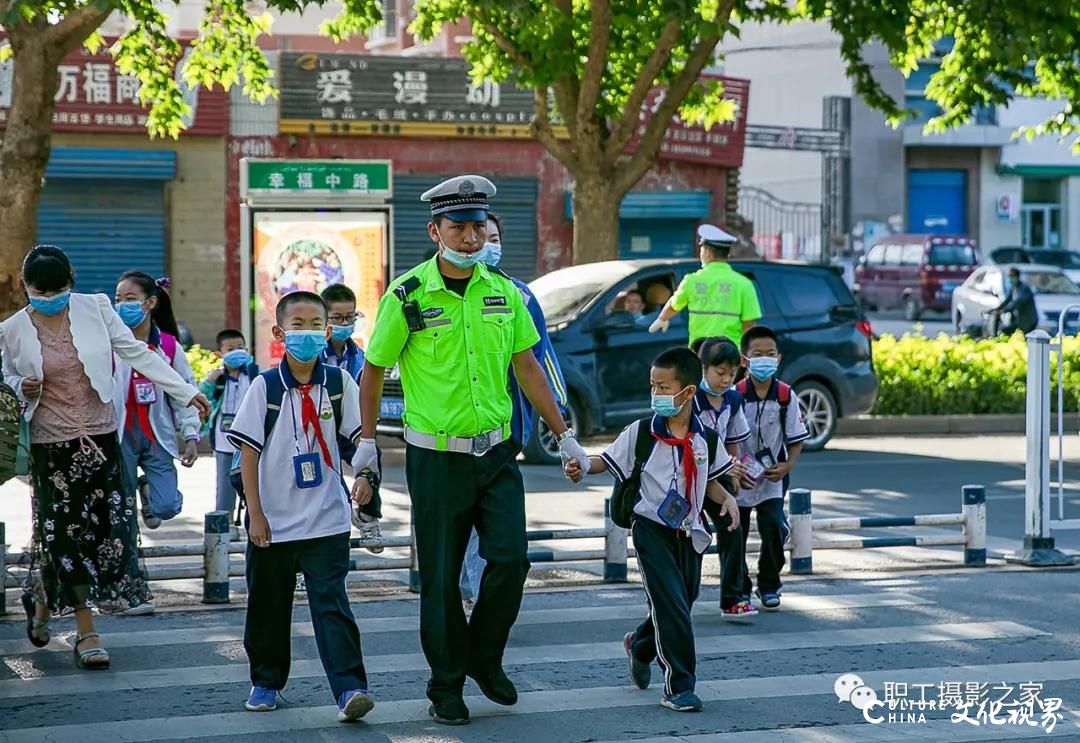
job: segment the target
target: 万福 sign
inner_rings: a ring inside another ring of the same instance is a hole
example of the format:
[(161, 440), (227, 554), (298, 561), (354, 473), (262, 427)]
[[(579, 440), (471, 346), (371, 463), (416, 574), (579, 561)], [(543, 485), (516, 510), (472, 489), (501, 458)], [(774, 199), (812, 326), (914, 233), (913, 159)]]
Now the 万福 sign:
[(388, 198), (392, 195), (391, 180), (391, 167), (389, 161), (331, 160), (290, 160), (244, 159), (241, 170), (241, 195), (291, 194), (296, 195), (344, 195)]

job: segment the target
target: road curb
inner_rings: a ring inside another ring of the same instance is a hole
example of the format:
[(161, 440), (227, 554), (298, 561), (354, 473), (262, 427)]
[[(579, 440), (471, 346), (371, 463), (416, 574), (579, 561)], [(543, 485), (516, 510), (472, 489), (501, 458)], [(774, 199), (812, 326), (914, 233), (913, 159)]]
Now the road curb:
[[(1026, 416), (1018, 415), (903, 416), (862, 416), (841, 419), (838, 423), (836, 434), (850, 436), (893, 435), (1004, 434), (1025, 434)], [(1065, 415), (1065, 430), (1080, 430), (1076, 414)], [(1051, 418), (1051, 432), (1056, 434), (1058, 417), (1054, 414)]]

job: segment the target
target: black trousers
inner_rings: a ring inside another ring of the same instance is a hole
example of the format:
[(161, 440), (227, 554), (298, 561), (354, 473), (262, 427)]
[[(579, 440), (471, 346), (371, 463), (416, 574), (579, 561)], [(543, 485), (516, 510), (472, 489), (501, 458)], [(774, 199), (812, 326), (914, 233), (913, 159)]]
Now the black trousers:
[(249, 542), (246, 553), (246, 570), (248, 601), (245, 623), (244, 644), (249, 660), (252, 685), (278, 690), (284, 688), (290, 671), (292, 609), (297, 570), (303, 573), (317, 648), (335, 699), (346, 691), (368, 688), (362, 653), (360, 634), (349, 604), (345, 581), (349, 565), (349, 532), (328, 537), (271, 544), (265, 548), (256, 547)]
[(699, 595), (702, 557), (693, 547), (692, 539), (683, 532), (643, 518), (635, 517), (632, 524), (632, 535), (650, 613), (633, 634), (630, 651), (637, 660), (647, 663), (657, 660), (664, 675), (664, 693), (671, 697), (696, 688), (696, 655), (691, 613), (692, 605)]
[[(771, 498), (753, 507), (748, 508), (740, 507), (743, 553), (749, 536), (751, 511), (756, 510), (758, 531), (761, 541), (761, 551), (759, 556), (757, 580), (758, 588), (762, 593), (778, 592), (782, 586), (780, 574), (786, 563), (784, 544), (790, 532), (790, 528), (784, 510), (784, 498)], [(749, 571), (744, 558), (743, 593), (749, 595), (753, 589)]]
[[(509, 441), (494, 447), (482, 457), (429, 450), (408, 444), (406, 451), (406, 474), (412, 505), (421, 588), (420, 631), (422, 648), (431, 670), (427, 696), (434, 701), (461, 695), (466, 674), (486, 676), (500, 668), (511, 628), (516, 620), (529, 567), (525, 529), (524, 485), (516, 461), (520, 447)], [(475, 526), (479, 539), (479, 553), (487, 562), (481, 581), (479, 596), (470, 620), (466, 622), (459, 587), (461, 569), (470, 533)]]
[(721, 592), (720, 605), (722, 609), (728, 609), (740, 601), (743, 594), (745, 570), (745, 538), (739, 529), (728, 531), (732, 519), (728, 516), (720, 517), (720, 505), (712, 501), (706, 501), (704, 509), (711, 520), (716, 536), (718, 556), (721, 572)]

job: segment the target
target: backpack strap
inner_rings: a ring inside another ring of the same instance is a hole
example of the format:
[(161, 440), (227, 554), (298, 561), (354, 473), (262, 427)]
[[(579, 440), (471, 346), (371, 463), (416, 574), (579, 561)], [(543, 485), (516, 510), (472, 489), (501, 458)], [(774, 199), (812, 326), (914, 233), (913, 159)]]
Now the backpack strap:
[(704, 426), (704, 438), (706, 439), (708, 454), (708, 464), (706, 470), (716, 458), (719, 447), (719, 436), (717, 432), (708, 426)]
[(780, 409), (781, 437), (783, 444), (783, 450), (786, 456), (787, 447), (786, 445), (788, 409), (790, 405), (792, 396), (792, 390), (790, 386), (778, 379), (776, 389), (777, 399)]
[(745, 397), (748, 391), (748, 379), (744, 378), (736, 384), (736, 389), (741, 395)]
[(325, 387), (331, 403), (335, 427), (335, 432), (340, 428), (342, 417), (343, 387), (343, 369), (336, 367), (324, 366), (325, 374)]
[(639, 420), (636, 434), (634, 452), (635, 456), (634, 461), (634, 468), (639, 474), (641, 469), (651, 454), (655, 444), (655, 439), (651, 434), (652, 417), (647, 417)]
[(176, 337), (163, 331), (159, 331), (161, 344), (159, 345), (166, 355), (171, 365), (175, 365), (175, 359), (178, 343)]
[(279, 371), (276, 367), (261, 373), (266, 389), (266, 412), (264, 418), (264, 436), (263, 445), (266, 446), (280, 413), (285, 392), (285, 388)]

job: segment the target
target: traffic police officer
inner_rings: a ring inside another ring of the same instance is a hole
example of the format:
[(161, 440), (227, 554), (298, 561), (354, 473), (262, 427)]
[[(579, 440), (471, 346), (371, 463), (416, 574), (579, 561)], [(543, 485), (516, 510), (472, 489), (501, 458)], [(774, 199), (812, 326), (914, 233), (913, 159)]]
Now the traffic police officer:
[(686, 276), (657, 319), (648, 330), (652, 333), (667, 331), (671, 319), (688, 307), (690, 343), (706, 337), (727, 336), (738, 346), (743, 332), (762, 316), (756, 290), (751, 280), (735, 271), (727, 261), (736, 237), (713, 225), (701, 225), (698, 230), (702, 268)]
[[(510, 366), (527, 397), (558, 438), (564, 461), (575, 459), (587, 467), (587, 456), (564, 422), (544, 374), (531, 349), (540, 340), (518, 290), (509, 279), (483, 265), (489, 199), (497, 190), (487, 178), (471, 175), (448, 179), (420, 197), (431, 205), (430, 237), (440, 252), (393, 282), (378, 308), (361, 382), (362, 439), (353, 463), (358, 472), (377, 470), (375, 434), (385, 368), (399, 367), (405, 403), (406, 477), (412, 503), (421, 589), (421, 644), (431, 670), (427, 694), (432, 703), (428, 713), (439, 723), (464, 725), (470, 716), (462, 695), (466, 674), (475, 680), (486, 697), (507, 706), (517, 702), (517, 690), (501, 669), (508, 635), (517, 616), (528, 571), (523, 482), (515, 460), (520, 448), (510, 438), (512, 404), (507, 385)], [(481, 556), (487, 560), (478, 600), (470, 620), (464, 616), (458, 585), (464, 553), (473, 527), (478, 531)], [(354, 499), (364, 502), (378, 478), (358, 479)]]

